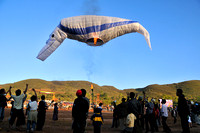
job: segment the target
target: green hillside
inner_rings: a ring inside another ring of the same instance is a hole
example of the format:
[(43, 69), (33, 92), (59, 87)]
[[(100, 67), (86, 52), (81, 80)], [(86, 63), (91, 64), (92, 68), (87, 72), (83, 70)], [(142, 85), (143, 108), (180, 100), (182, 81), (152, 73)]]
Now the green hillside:
[(138, 89), (126, 89), (123, 91), (130, 92), (132, 91), (138, 93), (138, 95), (142, 95), (142, 91), (145, 91), (147, 96), (147, 97), (152, 98), (152, 97), (157, 98), (173, 99), (176, 103), (178, 98), (176, 95), (176, 89), (182, 89), (184, 94), (185, 95), (187, 99), (194, 99), (195, 101), (199, 101), (200, 99), (200, 80), (193, 80), (189, 81), (186, 81), (178, 83), (169, 84), (161, 85), (156, 84), (147, 86), (147, 87), (142, 88)]
[[(7, 89), (11, 86), (13, 87), (12, 92), (13, 95), (16, 89), (20, 89), (24, 90), (27, 83), (28, 85), (29, 83), (29, 89), (33, 88), (41, 90), (44, 90), (56, 92), (56, 94), (55, 96), (61, 100), (72, 101), (76, 98), (76, 91), (83, 88), (86, 89), (87, 93), (87, 95), (86, 96), (91, 99), (91, 92), (92, 92), (90, 88), (91, 84), (91, 82), (85, 81), (47, 81), (39, 79), (29, 79), (21, 81), (18, 82), (1, 85), (1, 87)], [(104, 102), (105, 103), (109, 103), (114, 100), (120, 101), (121, 98), (127, 94), (123, 91), (116, 88), (112, 86), (100, 86), (96, 84), (92, 83), (94, 87), (94, 99), (96, 99), (96, 95), (99, 94), (100, 96), (100, 100)], [(28, 96), (28, 98), (33, 94), (31, 90), (30, 90), (26, 93), (30, 94)], [(47, 99), (51, 99), (52, 97), (52, 95), (46, 95)], [(39, 96), (41, 95), (43, 94), (39, 94)]]
[[(187, 81), (183, 82), (170, 84), (160, 85), (156, 84), (147, 86), (143, 88), (135, 89), (128, 89), (120, 90), (112, 86), (100, 86), (96, 84), (92, 83), (94, 87), (94, 98), (95, 100), (98, 93), (100, 96), (100, 100), (106, 104), (110, 103), (115, 100), (119, 103), (121, 98), (127, 96), (127, 93), (134, 92), (139, 96), (142, 95), (142, 91), (145, 91), (147, 96), (149, 99), (153, 97), (156, 98), (161, 98), (172, 99), (176, 102), (177, 101), (176, 90), (178, 88), (183, 89), (183, 91), (187, 99), (189, 99), (200, 100), (200, 80), (190, 80), (192, 81)], [(55, 97), (60, 100), (73, 101), (76, 97), (75, 93), (78, 89), (82, 89), (82, 88), (86, 89), (87, 93), (87, 97), (91, 99), (91, 90), (90, 88), (91, 82), (85, 81), (47, 81), (39, 79), (26, 79), (28, 80), (23, 80), (18, 82), (1, 85), (2, 88), (8, 89), (10, 85), (13, 87), (12, 93), (14, 94), (14, 93), (16, 89), (20, 89), (24, 90), (26, 84), (29, 84), (29, 89), (34, 88), (39, 90), (43, 90), (52, 91), (56, 93)], [(28, 93), (28, 99), (33, 94), (31, 90), (29, 90)], [(53, 95), (46, 95), (47, 99), (51, 99)], [(39, 96), (43, 94), (38, 94)]]

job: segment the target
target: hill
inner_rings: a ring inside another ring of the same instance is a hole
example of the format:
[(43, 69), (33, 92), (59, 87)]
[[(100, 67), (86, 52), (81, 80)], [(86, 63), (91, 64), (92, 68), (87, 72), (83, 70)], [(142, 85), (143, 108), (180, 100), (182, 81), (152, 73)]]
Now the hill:
[[(87, 97), (91, 99), (92, 95), (91, 94), (92, 92), (89, 85), (93, 84), (94, 88), (94, 98), (95, 100), (98, 93), (100, 97), (100, 100), (104, 102), (105, 103), (109, 103), (112, 101), (117, 100), (118, 104), (120, 102), (122, 97), (127, 97), (127, 93), (134, 92), (138, 94), (138, 95), (142, 95), (142, 91), (145, 91), (148, 97), (172, 99), (176, 102), (177, 101), (176, 90), (177, 88), (183, 89), (183, 91), (187, 99), (189, 99), (200, 100), (200, 80), (196, 80), (186, 81), (178, 83), (169, 84), (161, 85), (155, 84), (147, 86), (143, 88), (133, 89), (128, 89), (120, 90), (112, 86), (100, 86), (96, 84), (86, 81), (47, 81), (40, 79), (26, 79), (28, 80), (23, 80), (18, 82), (6, 84), (1, 85), (2, 88), (8, 89), (10, 85), (11, 87), (12, 85), (13, 89), (12, 93), (14, 94), (14, 90), (19, 89), (19, 88), (23, 90), (25, 89), (25, 84), (29, 84), (29, 88), (34, 88), (38, 90), (43, 90), (52, 91), (56, 93), (56, 97), (60, 99), (60, 100), (73, 101), (76, 97), (75, 93), (78, 89), (82, 89), (82, 88), (86, 89), (87, 93)], [(28, 94), (29, 94), (28, 99), (33, 93), (29, 89)], [(50, 95), (46, 95), (49, 100), (53, 97)]]
[(147, 86), (143, 88), (137, 89), (126, 89), (123, 91), (130, 92), (132, 91), (138, 93), (138, 95), (142, 95), (142, 91), (145, 91), (147, 95), (147, 97), (152, 98), (152, 97), (157, 98), (173, 99), (176, 103), (178, 98), (176, 95), (176, 89), (182, 89), (184, 94), (185, 95), (187, 99), (192, 99), (196, 101), (199, 101), (200, 99), (200, 80), (192, 80), (190, 81), (186, 81), (178, 83), (169, 84), (161, 85), (156, 84)]
[[(29, 90), (30, 88), (34, 88), (37, 90), (41, 90), (52, 91), (56, 93), (56, 95), (55, 96), (61, 100), (72, 101), (76, 98), (76, 91), (83, 88), (86, 89), (87, 93), (87, 95), (86, 96), (91, 99), (92, 95), (91, 94), (92, 92), (90, 88), (91, 84), (93, 84), (94, 89), (94, 98), (95, 100), (98, 93), (100, 96), (100, 100), (104, 102), (104, 103), (108, 103), (113, 100), (115, 100), (119, 101), (119, 99), (123, 98), (121, 97), (126, 95), (126, 94), (123, 90), (119, 90), (116, 88), (112, 86), (100, 86), (96, 84), (86, 81), (47, 81), (39, 79), (26, 79), (28, 80), (23, 80), (18, 82), (1, 85), (1, 87), (7, 89), (11, 86), (13, 87), (13, 89), (12, 93), (14, 94), (14, 91), (19, 88), (23, 90), (25, 89), (25, 85), (28, 84), (29, 84)], [(30, 94), (28, 96), (28, 98), (33, 94), (31, 90), (30, 90), (26, 93)], [(53, 97), (50, 95), (46, 95), (48, 99), (51, 99)], [(41, 95), (43, 94), (38, 94)]]

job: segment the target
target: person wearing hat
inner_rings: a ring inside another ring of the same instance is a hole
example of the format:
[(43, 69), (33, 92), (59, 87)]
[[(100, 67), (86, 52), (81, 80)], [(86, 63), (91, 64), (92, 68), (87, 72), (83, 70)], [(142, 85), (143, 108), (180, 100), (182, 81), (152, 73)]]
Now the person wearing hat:
[(82, 95), (82, 91), (81, 90), (77, 90), (76, 94), (77, 98), (75, 100), (73, 104), (72, 113), (73, 123), (72, 125), (73, 133), (83, 133), (85, 132), (85, 128), (86, 124), (87, 114), (89, 107), (87, 100), (84, 99)]
[(166, 100), (164, 99), (163, 98), (161, 103), (162, 103), (161, 113), (162, 117), (162, 123), (164, 132), (170, 133), (171, 131), (171, 130), (168, 126), (166, 122), (168, 117), (168, 112), (166, 104), (165, 106)]

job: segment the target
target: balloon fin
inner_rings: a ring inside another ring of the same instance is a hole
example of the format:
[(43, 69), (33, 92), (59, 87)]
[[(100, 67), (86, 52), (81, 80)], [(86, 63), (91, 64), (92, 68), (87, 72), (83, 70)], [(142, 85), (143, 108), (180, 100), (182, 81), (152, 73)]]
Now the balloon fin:
[(143, 35), (144, 35), (146, 41), (150, 49), (152, 50), (151, 45), (149, 32), (141, 25), (139, 25), (139, 30), (137, 32)]

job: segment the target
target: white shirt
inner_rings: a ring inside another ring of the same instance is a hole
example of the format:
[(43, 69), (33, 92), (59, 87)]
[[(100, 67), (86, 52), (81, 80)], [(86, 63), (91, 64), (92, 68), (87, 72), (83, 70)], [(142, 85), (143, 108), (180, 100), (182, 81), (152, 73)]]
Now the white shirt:
[(12, 95), (11, 96), (14, 100), (14, 107), (12, 108), (18, 109), (22, 109), (22, 105), (24, 96), (24, 93), (18, 96)]
[(128, 114), (126, 121), (126, 122), (127, 127), (131, 127), (130, 128), (134, 127), (134, 121), (136, 120), (136, 116), (132, 113)]
[(167, 117), (168, 117), (168, 113), (167, 106), (164, 104), (162, 104), (162, 106), (161, 110), (162, 116)]
[(30, 103), (29, 101), (30, 110), (37, 110), (38, 106), (37, 102), (35, 101), (31, 101)]

